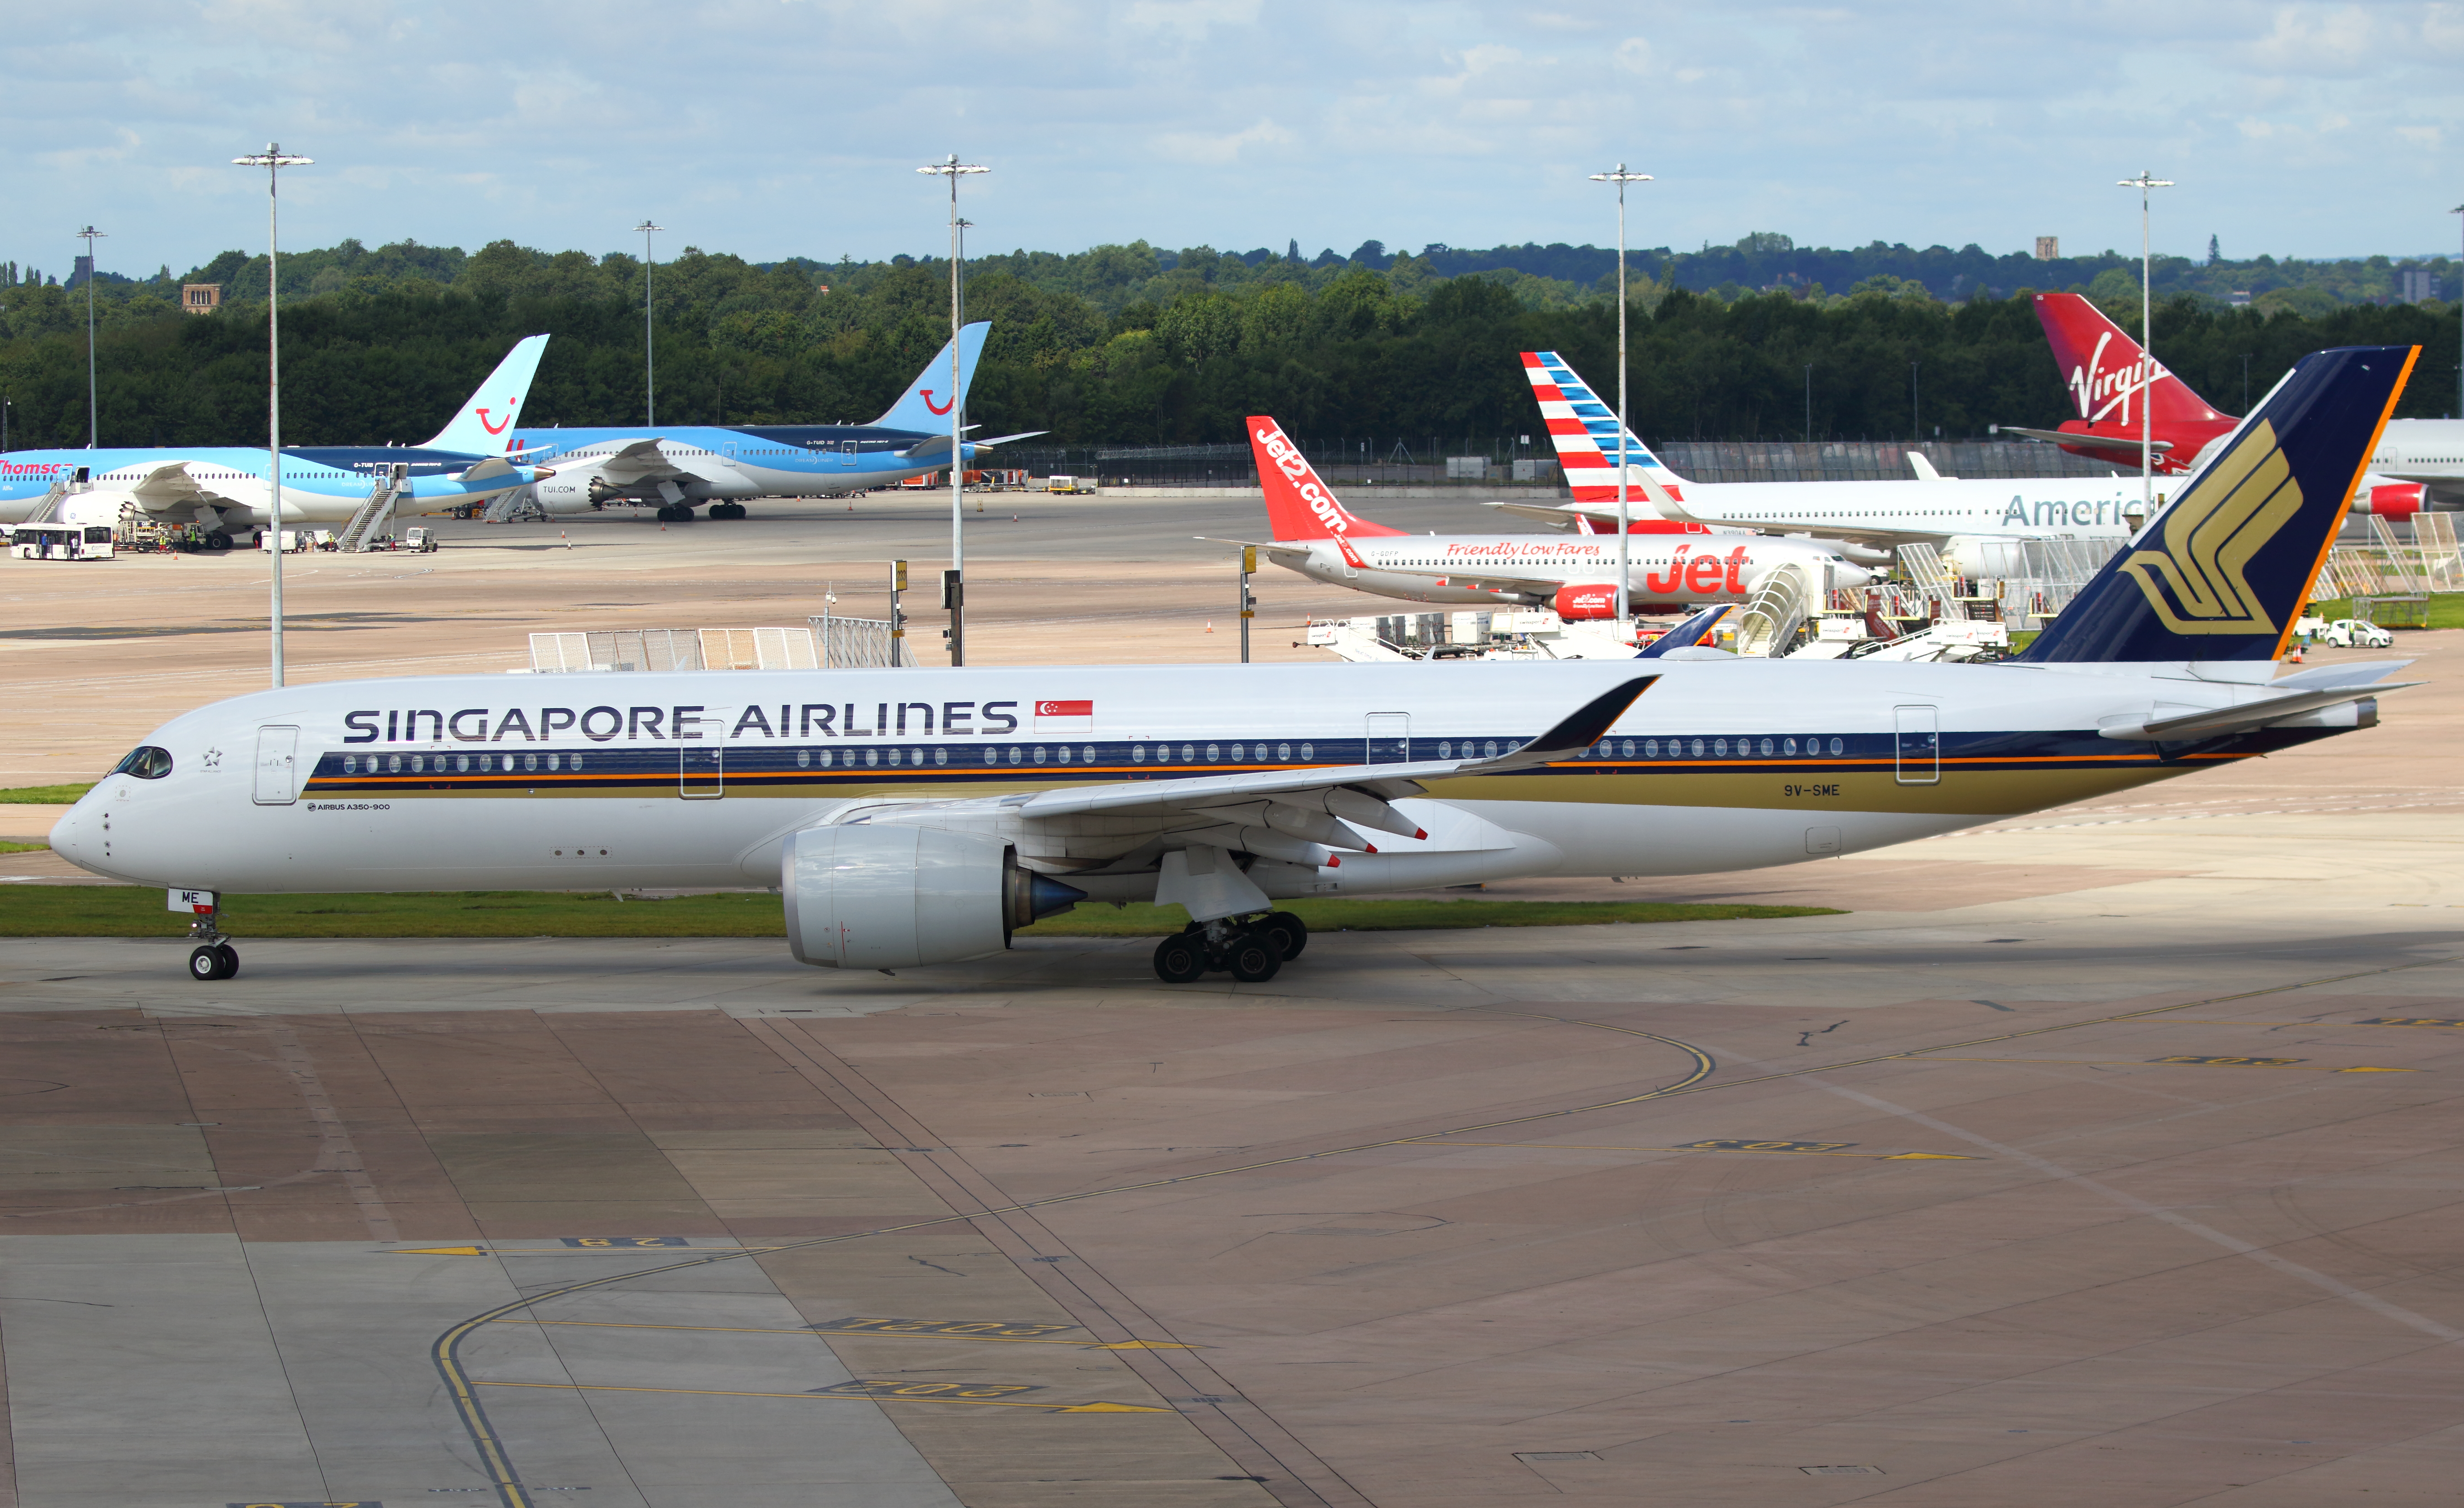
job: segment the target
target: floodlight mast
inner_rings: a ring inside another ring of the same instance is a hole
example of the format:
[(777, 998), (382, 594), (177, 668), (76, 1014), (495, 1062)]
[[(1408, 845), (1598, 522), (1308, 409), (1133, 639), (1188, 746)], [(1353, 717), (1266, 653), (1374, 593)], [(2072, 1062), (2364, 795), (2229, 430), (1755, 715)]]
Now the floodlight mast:
[(90, 225), (74, 233), (87, 242), (86, 284), (88, 292), (88, 326), (90, 437), (89, 450), (99, 449), (99, 410), (96, 370), (96, 330), (95, 287), (97, 263), (94, 241), (107, 235)]
[(645, 236), (645, 350), (646, 371), (646, 428), (654, 428), (654, 359), (652, 319), (652, 234), (666, 228), (659, 227), (647, 218), (634, 229)]
[(957, 187), (960, 176), (989, 172), (985, 166), (961, 164), (954, 152), (943, 161), (915, 169), (920, 174), (946, 176), (949, 186), (949, 225), (951, 239), (951, 340), (952, 372), (950, 388), (951, 452), (950, 458), (952, 520), (951, 569), (947, 579), (950, 645), (953, 666), (964, 665), (962, 492), (964, 468), (960, 449), (963, 431), (960, 265), (962, 222), (957, 213)]
[(1625, 186), (1629, 183), (1653, 181), (1651, 175), (1629, 172), (1622, 162), (1612, 172), (1590, 175), (1592, 180), (1616, 184), (1617, 192), (1618, 402), (1617, 412), (1619, 430), (1617, 454), (1617, 579), (1614, 608), (1621, 634), (1631, 634), (1631, 606), (1629, 583), (1629, 521), (1627, 461), (1628, 394)]
[[(2458, 403), (2457, 417), (2464, 420), (2464, 358), (2460, 358), (2458, 367)], [(2464, 205), (2459, 205), (2448, 212), (2464, 215)], [(2456, 300), (2460, 311), (2464, 309), (2464, 293), (2460, 293)], [(2458, 262), (2459, 279), (2464, 279), (2464, 262)], [(2459, 282), (2459, 287), (2464, 287), (2464, 282)]]
[(2149, 409), (2155, 365), (2152, 346), (2151, 256), (2149, 232), (2150, 195), (2153, 188), (2175, 186), (2172, 181), (2154, 179), (2147, 169), (2134, 179), (2118, 181), (2117, 186), (2139, 188), (2143, 200), (2143, 319), (2141, 374), (2139, 401), (2142, 435), (2143, 517), (2152, 514), (2152, 419)]
[(285, 684), (283, 623), (283, 499), (279, 405), (278, 288), (278, 174), (281, 167), (312, 166), (313, 158), (284, 152), (272, 142), (263, 152), (233, 159), (233, 165), (265, 167), (269, 175), (269, 465), (271, 477), (271, 522), (274, 543), (270, 606), (272, 684), (278, 689)]

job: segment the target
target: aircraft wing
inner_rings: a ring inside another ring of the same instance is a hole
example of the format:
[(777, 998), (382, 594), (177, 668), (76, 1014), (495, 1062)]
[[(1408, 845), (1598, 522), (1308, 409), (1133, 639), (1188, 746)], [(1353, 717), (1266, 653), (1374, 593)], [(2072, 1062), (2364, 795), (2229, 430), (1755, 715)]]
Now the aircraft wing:
[[(2137, 456), (2141, 449), (2140, 441), (2117, 435), (2047, 430), (2003, 425), (1994, 432), (2003, 435), (2014, 435), (2064, 445), (2073, 445), (2113, 453), (2118, 456)], [(2155, 438), (2150, 448), (2160, 457), (2172, 448), (2172, 441)]]
[(149, 511), (159, 511), (185, 504), (214, 504), (222, 500), (221, 495), (205, 488), (187, 470), (187, 462), (173, 462), (152, 468), (127, 490), (141, 506)]
[(1614, 523), (1616, 516), (1614, 508), (1599, 509), (1587, 505), (1561, 506), (1507, 500), (1488, 501), (1485, 506), (1512, 516), (1569, 527), (1580, 518)]
[(594, 465), (601, 477), (613, 486), (624, 487), (647, 480), (685, 477), (694, 475), (673, 465), (659, 450), (659, 439), (652, 437), (628, 442), (621, 449), (604, 456), (569, 463), (574, 466)]

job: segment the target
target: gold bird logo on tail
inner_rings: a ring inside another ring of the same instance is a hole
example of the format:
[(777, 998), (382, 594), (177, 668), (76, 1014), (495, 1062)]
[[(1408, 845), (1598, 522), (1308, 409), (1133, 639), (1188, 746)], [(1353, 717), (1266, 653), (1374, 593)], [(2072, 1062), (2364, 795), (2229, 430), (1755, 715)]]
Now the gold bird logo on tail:
[(2270, 423), (2262, 419), (2196, 486), (2163, 516), (2161, 547), (2133, 550), (2121, 568), (2134, 579), (2152, 609), (2170, 632), (2185, 635), (2274, 634), (2279, 631), (2245, 577), (2252, 559), (2301, 507), (2303, 498)]

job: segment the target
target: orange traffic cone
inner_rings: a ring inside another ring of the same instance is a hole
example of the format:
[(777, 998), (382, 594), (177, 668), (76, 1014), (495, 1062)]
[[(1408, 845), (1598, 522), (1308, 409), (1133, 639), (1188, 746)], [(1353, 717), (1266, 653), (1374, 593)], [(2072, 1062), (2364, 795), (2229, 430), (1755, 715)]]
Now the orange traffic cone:
[(1211, 620), (1208, 620), (1205, 626), (1204, 632), (1210, 635), (1213, 632)]

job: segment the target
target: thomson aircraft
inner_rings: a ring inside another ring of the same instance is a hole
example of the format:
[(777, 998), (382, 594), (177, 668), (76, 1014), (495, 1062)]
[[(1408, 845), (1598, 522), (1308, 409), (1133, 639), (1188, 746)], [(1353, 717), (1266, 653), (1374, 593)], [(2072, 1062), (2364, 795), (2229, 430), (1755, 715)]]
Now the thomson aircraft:
[[(613, 506), (650, 506), (663, 522), (691, 520), (696, 506), (709, 502), (711, 519), (742, 519), (748, 514), (741, 499), (762, 497), (830, 497), (888, 486), (950, 465), (949, 414), (968, 389), (989, 326), (985, 321), (960, 330), (960, 378), (957, 399), (948, 391), (952, 354), (946, 344), (891, 407), (869, 426), (693, 426), (520, 430), (517, 438), (524, 461), (553, 464), (557, 476), (537, 490), (539, 505), (550, 515), (575, 514)], [(962, 444), (962, 465), (1001, 443), (1029, 437), (1032, 432)]]
[(1179, 904), (1197, 924), (1156, 947), (1159, 977), (1269, 979), (1308, 940), (1285, 898), (1365, 895), (1523, 876), (1726, 872), (1878, 848), (2261, 756), (2372, 724), (2395, 662), (2323, 664), (2280, 676), (2278, 659), (2418, 349), (2376, 346), (2306, 356), (2150, 524), (2015, 660), (1987, 665), (1738, 658), (1694, 647), (1651, 659), (1523, 663), (972, 667), (432, 676), (294, 685), (218, 702), (165, 722), (57, 821), (53, 850), (105, 877), (164, 888), (193, 919), (192, 976), (230, 979), (239, 958), (216, 919), (227, 893), (778, 885), (793, 956), (823, 967), (896, 970), (1001, 953), (1015, 929), (1083, 899)]
[[(1941, 477), (1917, 456), (1918, 480), (1688, 483), (1671, 471), (1630, 431), (1626, 431), (1628, 513), (1794, 534), (1834, 536), (1885, 552), (1902, 543), (1927, 543), (1962, 576), (2024, 576), (2015, 543), (2026, 538), (2126, 539), (2144, 519), (2137, 477), (1971, 480)], [(1573, 497), (1570, 504), (1492, 503), (1503, 512), (1561, 522), (1581, 516), (1615, 526), (1617, 492), (1614, 458), (1620, 426), (1615, 413), (1556, 352), (1524, 352), (1521, 358)]]
[[(1364, 519), (1343, 505), (1272, 418), (1253, 415), (1246, 421), (1273, 539), (1256, 545), (1279, 565), (1315, 580), (1384, 596), (1426, 603), (1550, 606), (1569, 619), (1614, 616), (1618, 550), (1615, 535), (1416, 536)], [(1814, 593), (1864, 586), (1872, 577), (1831, 544), (1652, 519), (1627, 543), (1630, 607), (1638, 612), (1678, 611), (1690, 604), (1749, 601), (1776, 568), (1794, 566)]]
[[(439, 432), (419, 446), (287, 447), (282, 452), (282, 513), (286, 527), (347, 521), (396, 466), (406, 479), (399, 496), (404, 510), (486, 501), (548, 474), (506, 460), (513, 421), (530, 387), (549, 337), (542, 333), (520, 340)], [(60, 522), (111, 523), (129, 514), (161, 522), (202, 522), (215, 547), (227, 547), (233, 528), (272, 523), (272, 469), (264, 447), (156, 448), (15, 452), (0, 457), (0, 522), (20, 523), (62, 488), (56, 502)]]
[[(2147, 415), (2154, 469), (2166, 475), (2186, 472), (2239, 422), (2221, 412), (2144, 351), (2140, 344), (2080, 295), (2042, 294), (2035, 299), (2038, 315), (2079, 415), (2052, 432), (2001, 425), (1998, 431), (2051, 441), (2075, 454), (2137, 466), (2140, 449), (2139, 424), (2129, 405), (2143, 380), (2149, 384)], [(2355, 509), (2401, 521), (2423, 509), (2464, 510), (2464, 420), (2395, 419), (2387, 426), (2356, 500)]]

